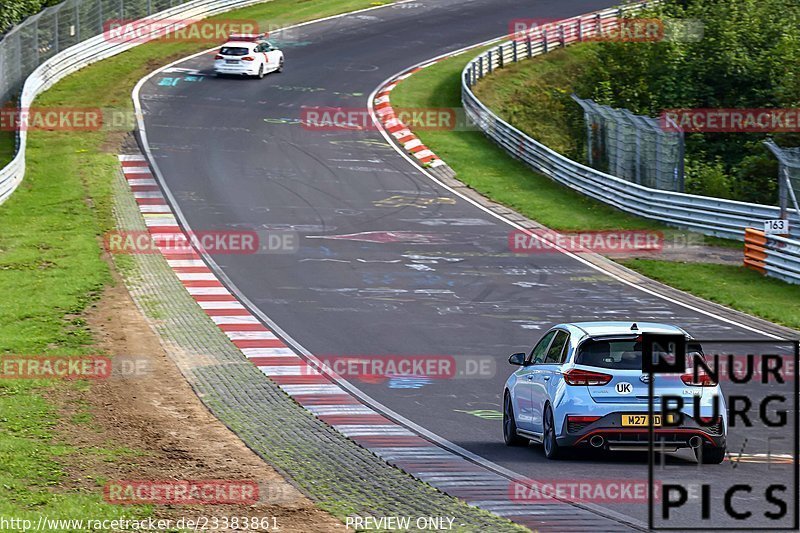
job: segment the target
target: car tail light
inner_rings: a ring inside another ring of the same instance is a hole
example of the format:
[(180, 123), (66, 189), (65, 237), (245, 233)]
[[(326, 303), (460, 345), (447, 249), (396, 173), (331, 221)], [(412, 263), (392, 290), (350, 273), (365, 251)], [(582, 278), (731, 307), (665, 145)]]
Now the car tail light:
[(217, 54), (214, 59), (217, 60), (224, 59), (224, 56), (219, 54)]
[(572, 369), (564, 373), (564, 378), (568, 385), (579, 385), (594, 386), (607, 384), (612, 378), (612, 376), (606, 374), (578, 369)]
[(584, 416), (568, 415), (567, 420), (567, 431), (570, 433), (577, 433), (581, 432), (590, 424), (600, 419), (600, 416)]
[(600, 419), (600, 416), (582, 416), (568, 415), (568, 423), (576, 423), (587, 424), (592, 423)]
[(684, 374), (680, 377), (684, 384), (692, 386), (705, 386), (712, 387), (717, 385), (717, 382), (712, 379), (707, 373), (703, 372), (698, 372), (697, 378), (695, 381), (695, 375), (691, 372)]
[(241, 59), (244, 61), (253, 61), (254, 59), (254, 58), (250, 56), (246, 56)]

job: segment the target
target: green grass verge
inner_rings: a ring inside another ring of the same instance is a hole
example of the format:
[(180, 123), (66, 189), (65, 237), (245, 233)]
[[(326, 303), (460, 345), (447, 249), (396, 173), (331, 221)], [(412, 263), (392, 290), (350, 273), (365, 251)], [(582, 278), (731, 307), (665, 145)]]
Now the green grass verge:
[(0, 169), (13, 159), (15, 147), (15, 136), (14, 131), (0, 130)]
[[(417, 130), (418, 137), (457, 172), (458, 179), (495, 201), (502, 203), (551, 228), (559, 230), (620, 230), (647, 229), (664, 231), (667, 240), (685, 233), (622, 212), (588, 198), (537, 173), (510, 157), (480, 132)], [(800, 288), (733, 266), (637, 260), (626, 264), (649, 276), (686, 291), (760, 317), (792, 327), (800, 327)], [(464, 65), (479, 52), (472, 51), (441, 62), (415, 74), (398, 85), (392, 92), (392, 104), (398, 108), (445, 107), (460, 107), (460, 74)], [(704, 237), (705, 244), (741, 248), (742, 244), (734, 241)], [(501, 94), (495, 97), (494, 102), (502, 101), (505, 97)]]
[(649, 277), (674, 287), (697, 295), (714, 302), (719, 303), (791, 328), (800, 329), (800, 285), (792, 285), (739, 266), (711, 264), (699, 264), (641, 259), (619, 261), (624, 265)]
[[(113, 282), (109, 267), (101, 256), (101, 235), (113, 228), (111, 184), (118, 166), (114, 152), (121, 137), (120, 132), (54, 132), (29, 131), (26, 179), (0, 210), (0, 354), (49, 354), (72, 355), (93, 353), (91, 335), (81, 315), (88, 304), (98, 298), (104, 287)], [(116, 451), (78, 450), (53, 443), (53, 430), (59, 419), (54, 406), (43, 397), (50, 387), (69, 387), (77, 384), (0, 380), (0, 516), (33, 519), (43, 514), (53, 518), (106, 518), (147, 514), (149, 509), (112, 506), (103, 502), (100, 490), (85, 492), (63, 491), (57, 487), (64, 474), (57, 460), (65, 454), (97, 453), (109, 458), (118, 455)], [(158, 66), (208, 46), (199, 43), (150, 43), (86, 68), (62, 81), (38, 98), (36, 106), (85, 106), (133, 110), (129, 95), (136, 81)], [(277, 0), (219, 16), (255, 20), (264, 25), (286, 25), (380, 4), (371, 0)], [(0, 136), (0, 157), (9, 155), (8, 142), (13, 143), (13, 134)], [(81, 413), (74, 421), (85, 422), (87, 417)]]
[[(614, 229), (637, 230), (662, 230), (669, 236), (686, 233), (628, 214), (582, 195), (532, 170), (524, 164), (507, 156), (505, 152), (478, 131), (417, 130), (416, 134), (457, 172), (460, 180), (485, 195), (526, 215), (555, 230), (610, 230)], [(391, 99), (393, 106), (401, 108), (440, 107), (461, 108), (460, 93), (460, 74), (465, 64), (479, 52), (471, 51), (446, 60), (420, 71), (398, 85), (392, 92)]]
[(503, 119), (557, 152), (577, 160), (584, 160), (584, 147), (575, 140), (585, 135), (582, 114), (578, 105), (571, 98), (574, 83), (582, 71), (593, 66), (593, 47), (581, 44), (562, 49), (558, 49), (530, 60), (510, 64), (480, 81), (474, 89), (476, 96)]

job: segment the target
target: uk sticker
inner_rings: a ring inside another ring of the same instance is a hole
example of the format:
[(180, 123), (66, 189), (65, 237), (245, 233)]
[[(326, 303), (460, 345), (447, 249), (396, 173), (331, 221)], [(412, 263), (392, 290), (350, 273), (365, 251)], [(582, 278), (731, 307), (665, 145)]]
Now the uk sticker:
[(627, 395), (633, 392), (631, 383), (625, 382), (618, 382), (615, 386), (616, 392), (621, 395)]

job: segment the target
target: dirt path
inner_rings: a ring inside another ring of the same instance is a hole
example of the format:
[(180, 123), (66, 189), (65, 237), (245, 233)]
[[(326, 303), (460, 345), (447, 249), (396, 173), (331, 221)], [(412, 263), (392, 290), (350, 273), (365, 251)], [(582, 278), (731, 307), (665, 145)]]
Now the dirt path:
[[(95, 479), (120, 480), (246, 480), (259, 482), (260, 501), (252, 505), (175, 505), (154, 507), (156, 517), (175, 519), (205, 516), (274, 517), (280, 531), (291, 532), (331, 531), (344, 530), (344, 524), (318, 508), (247, 447), (205, 408), (161, 347), (159, 340), (139, 312), (121, 281), (117, 279), (116, 286), (108, 288), (99, 302), (87, 311), (86, 318), (97, 341), (97, 348), (115, 358), (131, 358), (144, 368), (137, 373), (92, 382), (88, 388), (59, 387), (47, 396), (61, 409), (62, 422), (57, 429), (58, 439), (81, 451), (61, 459), (69, 476), (61, 485), (66, 489), (100, 490)], [(128, 449), (134, 453), (115, 453), (112, 462), (94, 450), (99, 449)]]

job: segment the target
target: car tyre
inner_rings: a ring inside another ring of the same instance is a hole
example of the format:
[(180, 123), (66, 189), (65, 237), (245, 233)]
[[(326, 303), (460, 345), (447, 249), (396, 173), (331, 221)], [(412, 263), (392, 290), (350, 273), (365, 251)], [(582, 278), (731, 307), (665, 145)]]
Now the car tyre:
[(726, 453), (726, 447), (706, 446), (702, 446), (702, 453), (700, 448), (695, 448), (695, 455), (698, 461), (704, 464), (720, 464), (724, 461)]
[(503, 433), (505, 444), (508, 446), (516, 447), (527, 446), (529, 443), (529, 439), (522, 437), (517, 434), (517, 429), (513, 410), (513, 406), (510, 398), (510, 394), (506, 393), (504, 399), (503, 422)]
[(542, 440), (544, 452), (547, 459), (555, 460), (559, 458), (563, 455), (563, 451), (558, 445), (556, 437), (553, 413), (551, 408), (548, 404), (545, 409), (543, 420), (543, 438)]
[(257, 76), (258, 79), (263, 79), (264, 77), (264, 65), (262, 64), (259, 66), (259, 70)]
[(283, 72), (284, 63), (284, 59), (282, 58), (280, 58), (278, 68), (277, 66), (276, 72), (279, 73)]

